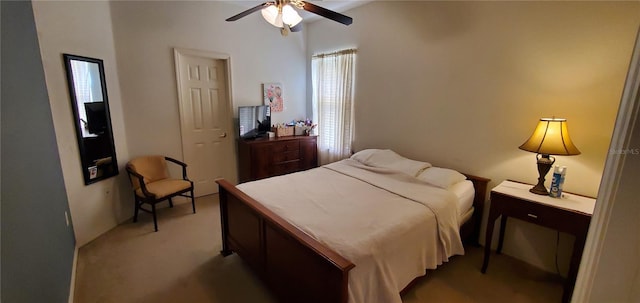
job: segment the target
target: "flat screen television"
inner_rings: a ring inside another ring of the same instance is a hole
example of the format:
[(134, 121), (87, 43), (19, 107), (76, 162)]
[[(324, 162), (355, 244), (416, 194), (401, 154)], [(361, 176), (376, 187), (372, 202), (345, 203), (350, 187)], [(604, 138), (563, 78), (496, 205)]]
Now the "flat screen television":
[(262, 105), (260, 106), (244, 106), (238, 107), (239, 137), (243, 139), (254, 139), (260, 137), (264, 137), (269, 130), (271, 125), (270, 118), (270, 105)]
[(88, 129), (89, 133), (99, 135), (104, 133), (107, 127), (106, 114), (105, 109), (104, 102), (92, 102), (88, 103), (84, 103), (85, 111), (87, 119)]

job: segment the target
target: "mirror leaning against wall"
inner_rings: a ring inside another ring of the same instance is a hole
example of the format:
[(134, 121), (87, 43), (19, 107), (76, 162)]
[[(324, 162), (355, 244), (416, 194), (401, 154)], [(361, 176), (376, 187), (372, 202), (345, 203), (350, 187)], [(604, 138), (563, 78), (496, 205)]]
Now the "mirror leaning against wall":
[(99, 59), (85, 57), (67, 54), (63, 54), (64, 61), (66, 69), (68, 85), (74, 119), (81, 162), (85, 185), (93, 183), (117, 175), (118, 170), (109, 109), (107, 90), (105, 80), (103, 61)]

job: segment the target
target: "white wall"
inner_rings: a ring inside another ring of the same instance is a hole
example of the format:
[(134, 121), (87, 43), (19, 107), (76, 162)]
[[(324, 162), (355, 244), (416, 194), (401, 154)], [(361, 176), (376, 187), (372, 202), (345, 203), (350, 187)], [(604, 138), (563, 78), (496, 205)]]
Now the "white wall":
[(174, 47), (209, 51), (228, 54), (231, 58), (232, 98), (235, 116), (238, 106), (262, 104), (262, 82), (279, 82), (283, 84), (285, 110), (281, 113), (273, 113), (272, 122), (282, 122), (305, 117), (306, 110), (305, 93), (305, 51), (302, 33), (291, 34), (287, 37), (282, 37), (277, 29), (267, 23), (258, 12), (234, 22), (224, 22), (225, 19), (242, 11), (248, 7), (222, 2), (169, 1), (135, 2), (116, 1), (111, 3), (118, 63), (125, 115), (129, 150), (132, 157), (150, 153), (163, 154), (181, 159), (182, 155), (179, 114), (173, 52)]
[[(53, 119), (63, 173), (76, 240), (76, 245), (80, 247), (132, 216), (133, 202), (129, 183), (124, 167), (129, 158), (123, 113), (123, 100), (120, 93), (112, 29), (109, 3), (105, 1), (33, 1), (33, 7)], [(91, 57), (104, 60), (105, 75), (117, 158), (120, 170), (120, 175), (86, 186), (83, 177), (70, 100), (62, 55), (64, 53)]]
[[(391, 148), (406, 156), (493, 179), (491, 187), (505, 179), (536, 182), (535, 155), (518, 149), (531, 133), (539, 118), (553, 116), (567, 118), (572, 139), (583, 154), (571, 157), (557, 157), (556, 164), (569, 166), (564, 189), (585, 195), (596, 196), (640, 16), (638, 3), (570, 2), (372, 2), (345, 13), (355, 19), (349, 28), (325, 19), (307, 26), (308, 57), (315, 53), (357, 46), (355, 113), (355, 150), (372, 147)], [(504, 252), (550, 271), (555, 271), (555, 231), (511, 219), (506, 235)], [(573, 238), (562, 233), (560, 248), (561, 272), (566, 273)]]

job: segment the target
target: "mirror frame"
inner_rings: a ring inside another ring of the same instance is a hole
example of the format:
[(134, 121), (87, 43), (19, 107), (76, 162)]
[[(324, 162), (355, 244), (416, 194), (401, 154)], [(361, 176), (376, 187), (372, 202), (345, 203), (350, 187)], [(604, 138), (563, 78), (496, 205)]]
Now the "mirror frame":
[[(67, 54), (63, 54), (63, 58), (64, 62), (74, 121), (78, 146), (80, 154), (81, 166), (84, 178), (85, 186), (114, 176), (119, 174), (111, 121), (107, 90), (104, 69), (103, 60), (99, 59)], [(75, 91), (75, 84), (72, 71), (71, 61), (82, 61), (97, 64), (100, 78), (102, 95), (104, 104), (106, 124), (106, 128), (104, 133), (106, 141), (110, 146), (107, 147), (111, 155), (111, 170), (106, 170), (99, 172), (97, 166), (94, 172), (97, 176), (91, 177), (90, 166), (85, 164), (95, 160), (90, 159), (83, 135), (83, 127), (78, 110), (78, 100)]]

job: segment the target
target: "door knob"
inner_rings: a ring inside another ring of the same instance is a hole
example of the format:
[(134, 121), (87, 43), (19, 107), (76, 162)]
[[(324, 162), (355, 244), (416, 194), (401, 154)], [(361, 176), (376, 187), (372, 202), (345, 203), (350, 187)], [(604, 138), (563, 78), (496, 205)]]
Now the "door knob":
[(218, 136), (221, 138), (226, 138), (227, 137), (227, 133), (225, 132), (221, 135)]

